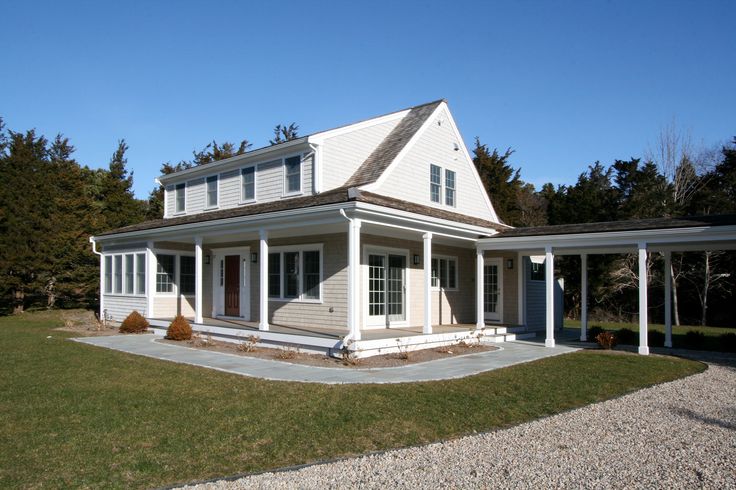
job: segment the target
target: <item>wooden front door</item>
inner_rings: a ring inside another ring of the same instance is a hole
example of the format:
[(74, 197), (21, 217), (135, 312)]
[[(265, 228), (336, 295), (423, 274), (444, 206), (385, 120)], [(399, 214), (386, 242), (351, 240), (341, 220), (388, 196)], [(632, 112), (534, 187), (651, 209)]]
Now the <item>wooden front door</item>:
[(230, 316), (240, 316), (240, 255), (227, 255), (225, 259), (225, 315)]

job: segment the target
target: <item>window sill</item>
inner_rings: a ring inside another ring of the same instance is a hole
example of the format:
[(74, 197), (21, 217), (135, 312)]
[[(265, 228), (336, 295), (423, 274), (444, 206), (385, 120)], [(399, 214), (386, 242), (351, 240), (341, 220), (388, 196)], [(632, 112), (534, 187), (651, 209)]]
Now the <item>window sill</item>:
[(238, 205), (243, 205), (256, 203), (257, 202), (256, 199), (251, 199), (247, 200), (242, 200), (238, 202)]
[(215, 206), (204, 207), (203, 211), (211, 211), (220, 209), (218, 204)]
[(288, 298), (278, 298), (268, 297), (269, 302), (292, 303), (318, 304), (322, 304), (324, 302), (320, 299), (310, 299)]
[(304, 194), (303, 191), (298, 191), (296, 192), (291, 192), (282, 194), (281, 198), (300, 196)]

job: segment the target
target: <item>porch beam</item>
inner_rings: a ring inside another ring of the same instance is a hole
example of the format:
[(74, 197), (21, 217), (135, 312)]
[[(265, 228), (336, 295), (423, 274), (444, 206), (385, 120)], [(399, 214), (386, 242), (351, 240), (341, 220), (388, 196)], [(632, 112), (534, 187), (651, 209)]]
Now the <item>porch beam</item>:
[(580, 319), (581, 327), (580, 340), (583, 342), (587, 341), (588, 313), (588, 277), (587, 254), (583, 253), (581, 256), (581, 315)]
[(647, 311), (648, 307), (647, 298), (647, 290), (648, 286), (647, 275), (647, 260), (648, 262), (646, 243), (638, 243), (639, 302), (639, 345), (638, 352), (642, 355), (649, 355), (649, 349), (647, 343), (647, 332), (648, 318)]
[(203, 314), (202, 310), (203, 294), (203, 248), (202, 246), (203, 240), (201, 236), (197, 236), (195, 239), (195, 315), (194, 322), (199, 324), (203, 323)]
[(671, 252), (667, 250), (664, 254), (664, 307), (665, 337), (664, 346), (670, 348), (673, 346), (672, 341), (672, 280), (671, 257)]
[(359, 309), (360, 253), (360, 233), (362, 224), (360, 219), (354, 218), (348, 223), (348, 262), (347, 319), (350, 338), (354, 340), (361, 340)]
[(424, 311), (423, 334), (432, 334), (432, 317), (431, 278), (432, 243), (432, 233), (427, 232), (423, 236), (424, 273)]
[(268, 248), (268, 231), (264, 229), (259, 229), (259, 254), (260, 258), (259, 263), (259, 330), (264, 331), (269, 331), (268, 314), (268, 291), (269, 287), (268, 282), (269, 253)]
[(476, 250), (476, 329), (481, 329), (485, 327), (484, 308), (484, 252), (481, 250)]
[(156, 258), (154, 252), (154, 241), (148, 241), (146, 247), (146, 317), (150, 318), (154, 318), (154, 301), (156, 282), (156, 269), (157, 271)]
[(545, 347), (555, 347), (554, 330), (554, 259), (553, 250), (551, 245), (547, 245), (545, 248), (545, 294), (546, 316), (546, 332)]

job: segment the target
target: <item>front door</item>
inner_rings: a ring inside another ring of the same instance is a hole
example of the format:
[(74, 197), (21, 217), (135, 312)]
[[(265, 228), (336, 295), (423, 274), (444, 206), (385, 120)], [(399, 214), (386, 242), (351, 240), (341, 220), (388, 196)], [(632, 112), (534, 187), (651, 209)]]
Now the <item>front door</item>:
[(406, 321), (406, 256), (395, 254), (382, 254), (378, 253), (368, 255), (368, 308), (369, 324), (389, 327), (393, 323)]
[(225, 316), (240, 316), (240, 255), (227, 255), (225, 258), (225, 278), (224, 282), (225, 296)]
[(496, 258), (494, 259), (487, 259), (484, 261), (483, 274), (483, 285), (484, 289), (483, 293), (484, 303), (484, 320), (501, 321), (502, 305), (502, 259)]

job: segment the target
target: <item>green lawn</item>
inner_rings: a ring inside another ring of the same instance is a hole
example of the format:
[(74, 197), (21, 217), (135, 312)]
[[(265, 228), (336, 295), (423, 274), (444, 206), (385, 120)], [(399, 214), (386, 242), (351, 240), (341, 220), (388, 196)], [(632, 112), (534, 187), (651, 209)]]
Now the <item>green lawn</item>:
[[(390, 448), (419, 444), (507, 426), (627, 393), (640, 388), (702, 371), (703, 364), (675, 358), (589, 351), (555, 357), (454, 381), (393, 385), (332, 386), (255, 380), (219, 372), (144, 358), (67, 341), (69, 335), (51, 329), (60, 324), (55, 313), (0, 318), (0, 394), (0, 487), (127, 487), (141, 488), (255, 471)], [(597, 420), (580, 423), (603, 423)]]

